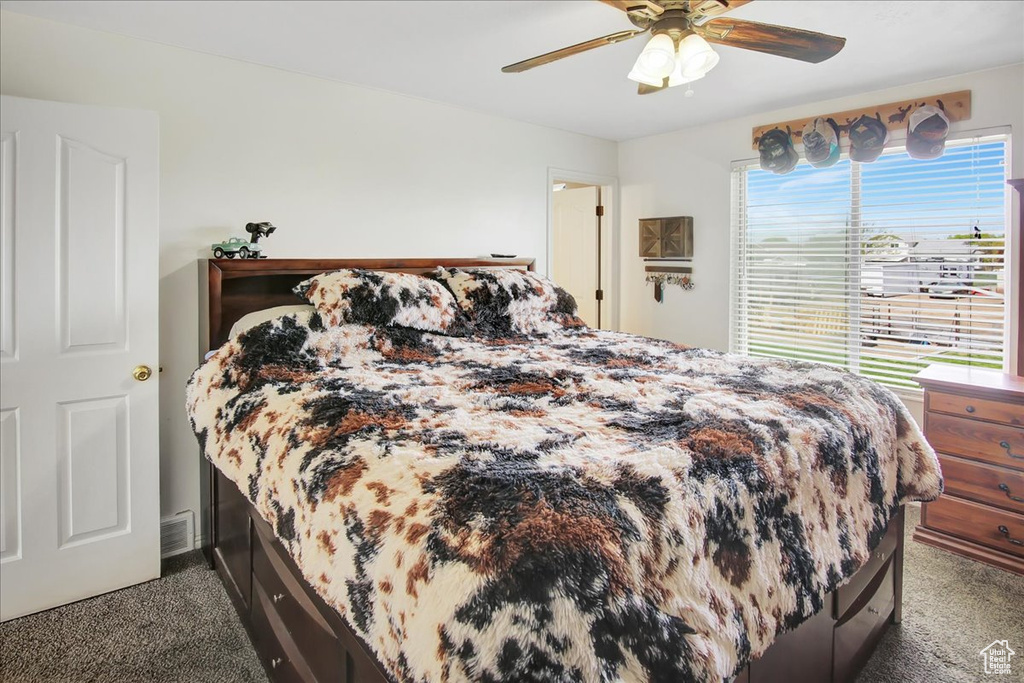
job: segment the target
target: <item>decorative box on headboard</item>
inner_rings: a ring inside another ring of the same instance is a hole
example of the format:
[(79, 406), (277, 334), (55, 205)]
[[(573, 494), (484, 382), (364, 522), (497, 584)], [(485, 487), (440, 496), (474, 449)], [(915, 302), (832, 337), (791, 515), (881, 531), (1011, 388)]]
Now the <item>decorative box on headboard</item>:
[(689, 216), (639, 219), (639, 254), (642, 258), (655, 259), (687, 259), (693, 257), (693, 218)]

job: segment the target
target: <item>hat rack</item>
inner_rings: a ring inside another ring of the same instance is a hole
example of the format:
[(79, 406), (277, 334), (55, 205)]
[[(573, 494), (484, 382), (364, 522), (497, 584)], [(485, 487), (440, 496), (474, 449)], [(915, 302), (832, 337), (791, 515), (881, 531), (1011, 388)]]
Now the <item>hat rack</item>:
[(686, 266), (648, 265), (645, 269), (647, 282), (654, 284), (654, 299), (659, 303), (663, 303), (664, 288), (666, 284), (678, 286), (685, 290), (693, 289), (694, 285), (692, 279), (692, 267)]
[(926, 97), (910, 99), (874, 106), (808, 117), (753, 127), (752, 133), (752, 147), (756, 150), (763, 134), (768, 131), (777, 128), (790, 130), (794, 144), (801, 142), (802, 132), (805, 126), (819, 116), (826, 119), (832, 118), (839, 128), (840, 138), (847, 138), (850, 125), (863, 115), (879, 116), (890, 132), (903, 130), (913, 110), (926, 105), (931, 105), (937, 107), (944, 112), (951, 123), (971, 119), (971, 90), (965, 90)]

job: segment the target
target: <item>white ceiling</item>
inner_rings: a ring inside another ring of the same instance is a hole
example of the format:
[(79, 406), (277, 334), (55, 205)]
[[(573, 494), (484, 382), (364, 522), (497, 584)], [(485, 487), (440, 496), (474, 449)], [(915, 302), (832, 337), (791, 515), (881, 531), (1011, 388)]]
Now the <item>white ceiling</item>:
[(970, 2), (966, 0), (806, 1), (760, 0), (734, 10), (729, 16), (798, 27), (847, 37), (847, 45), (839, 55), (819, 66), (722, 46), (719, 66), (694, 87), (695, 97), (685, 98), (682, 87), (640, 98), (626, 74), (645, 42), (644, 37), (601, 48), (519, 74), (500, 74), (500, 67), (551, 50), (632, 27), (624, 14), (595, 0), (553, 1), (389, 1), (385, 2), (265, 1), (2, 1), (0, 8), (345, 82), (400, 93), (616, 141), (803, 103), (1024, 61), (1024, 1)]

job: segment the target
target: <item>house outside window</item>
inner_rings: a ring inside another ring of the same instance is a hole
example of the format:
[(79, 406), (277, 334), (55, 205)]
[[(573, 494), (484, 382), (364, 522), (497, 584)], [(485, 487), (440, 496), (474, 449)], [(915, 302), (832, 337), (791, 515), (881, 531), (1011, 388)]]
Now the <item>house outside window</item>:
[(844, 158), (832, 168), (816, 169), (802, 162), (792, 173), (780, 176), (761, 170), (756, 164), (736, 167), (733, 173), (732, 262), (730, 347), (737, 353), (821, 362), (846, 368), (912, 396), (920, 391), (912, 376), (932, 362), (1006, 370), (1008, 366), (1010, 291), (1006, 261), (1010, 206), (1008, 185), (1009, 146), (1006, 134), (948, 141), (944, 156), (933, 160), (912, 160), (901, 147), (889, 150), (873, 163), (859, 164)]

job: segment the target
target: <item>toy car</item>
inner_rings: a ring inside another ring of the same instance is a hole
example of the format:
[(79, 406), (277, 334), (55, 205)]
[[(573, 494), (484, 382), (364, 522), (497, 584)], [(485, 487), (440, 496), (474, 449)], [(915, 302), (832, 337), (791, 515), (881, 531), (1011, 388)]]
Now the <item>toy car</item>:
[(262, 247), (257, 243), (248, 241), (241, 238), (233, 237), (225, 241), (210, 245), (215, 258), (233, 258), (237, 255), (241, 258), (260, 258), (260, 254)]

